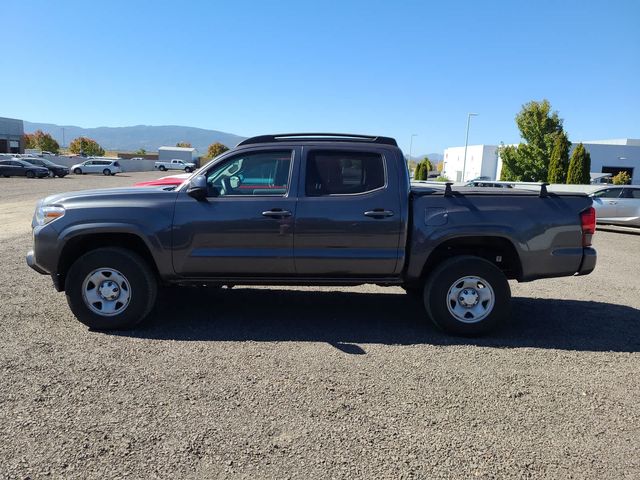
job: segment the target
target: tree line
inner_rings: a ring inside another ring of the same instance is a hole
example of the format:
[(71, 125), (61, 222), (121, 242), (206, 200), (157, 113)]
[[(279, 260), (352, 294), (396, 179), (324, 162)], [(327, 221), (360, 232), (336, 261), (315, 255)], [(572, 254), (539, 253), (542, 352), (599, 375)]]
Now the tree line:
[[(42, 130), (38, 130), (33, 133), (23, 135), (23, 144), (25, 149), (36, 149), (53, 153), (54, 154), (59, 154), (61, 149), (59, 143), (53, 138), (51, 134), (43, 132)], [(91, 156), (105, 156), (105, 150), (94, 140), (90, 138), (81, 136), (76, 138), (70, 142), (68, 149), (70, 153)], [(207, 159), (214, 158), (230, 149), (220, 142), (215, 142), (209, 145), (206, 155), (202, 158)], [(176, 143), (176, 147), (191, 147), (191, 143), (184, 141)], [(146, 155), (146, 150), (142, 148), (135, 152), (137, 155)]]

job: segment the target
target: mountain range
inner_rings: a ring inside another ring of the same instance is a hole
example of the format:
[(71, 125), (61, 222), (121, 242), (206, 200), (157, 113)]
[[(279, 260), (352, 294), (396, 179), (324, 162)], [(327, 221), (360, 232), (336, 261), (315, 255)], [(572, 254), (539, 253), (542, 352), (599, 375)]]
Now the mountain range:
[[(156, 151), (161, 146), (173, 146), (180, 142), (189, 142), (200, 154), (204, 154), (211, 143), (219, 142), (231, 148), (246, 138), (230, 133), (185, 126), (176, 126), (172, 125), (158, 126), (141, 125), (122, 127), (108, 127), (86, 128), (68, 125), (62, 125), (24, 121), (24, 133), (33, 133), (38, 129), (51, 134), (61, 146), (66, 146), (75, 138), (81, 136), (92, 138), (106, 150), (133, 151), (144, 149), (150, 152)], [(435, 152), (423, 155), (413, 155), (412, 159), (419, 162), (427, 155), (432, 162), (440, 162), (444, 156)]]
[(61, 146), (66, 146), (75, 138), (81, 136), (92, 138), (107, 150), (135, 151), (142, 148), (148, 151), (155, 151), (161, 146), (173, 146), (180, 142), (188, 142), (201, 153), (205, 153), (211, 143), (219, 142), (231, 148), (246, 138), (229, 133), (192, 127), (167, 125), (163, 126), (156, 126), (140, 125), (124, 127), (108, 127), (84, 128), (76, 126), (39, 123), (24, 121), (24, 133), (32, 133), (38, 129), (51, 134)]

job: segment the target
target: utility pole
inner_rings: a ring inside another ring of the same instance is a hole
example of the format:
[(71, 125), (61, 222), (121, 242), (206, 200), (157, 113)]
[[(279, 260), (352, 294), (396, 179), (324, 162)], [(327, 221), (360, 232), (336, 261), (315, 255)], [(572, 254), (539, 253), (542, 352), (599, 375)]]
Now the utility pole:
[(417, 134), (413, 134), (411, 135), (410, 144), (409, 157), (407, 162), (407, 166), (409, 166), (409, 164), (412, 158), (412, 148), (413, 138), (417, 136)]
[(475, 113), (468, 113), (467, 123), (466, 130), (466, 134), (464, 152), (463, 168), (462, 177), (461, 181), (465, 182), (466, 164), (467, 151), (468, 143), (469, 129), (471, 116), (476, 116), (479, 114)]

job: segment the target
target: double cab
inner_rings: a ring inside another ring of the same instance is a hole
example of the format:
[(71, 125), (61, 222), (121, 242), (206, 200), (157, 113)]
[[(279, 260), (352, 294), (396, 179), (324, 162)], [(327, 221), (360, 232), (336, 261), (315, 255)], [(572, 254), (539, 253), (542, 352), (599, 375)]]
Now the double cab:
[(543, 183), (538, 191), (498, 188), (410, 183), (405, 157), (393, 139), (387, 137), (339, 134), (285, 134), (252, 137), (212, 161), (174, 190), (144, 187), (94, 190), (53, 195), (38, 202), (33, 221), (34, 249), (27, 254), (27, 263), (38, 272), (51, 276), (56, 290), (65, 291), (70, 308), (79, 320), (94, 329), (132, 328), (152, 312), (159, 285), (355, 285), (367, 283), (401, 287), (424, 303), (425, 315), (450, 334), (478, 335), (497, 327), (509, 318), (510, 290), (508, 279), (524, 282), (542, 278), (589, 274), (594, 269), (597, 255), (590, 242), (595, 229), (595, 214), (588, 196), (578, 193), (548, 193)]
[(195, 163), (188, 162), (178, 159), (173, 159), (169, 161), (158, 161), (154, 163), (154, 168), (162, 171), (171, 170), (182, 170), (188, 173), (194, 171), (196, 167)]

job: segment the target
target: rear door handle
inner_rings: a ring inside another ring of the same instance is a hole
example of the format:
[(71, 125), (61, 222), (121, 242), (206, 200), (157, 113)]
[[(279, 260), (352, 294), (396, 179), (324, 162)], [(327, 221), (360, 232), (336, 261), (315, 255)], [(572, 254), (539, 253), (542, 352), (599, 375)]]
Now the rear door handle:
[(366, 211), (365, 210), (364, 215), (369, 217), (380, 218), (390, 217), (394, 215), (394, 212), (389, 210), (379, 209), (372, 209), (374, 210)]
[(276, 218), (287, 217), (291, 216), (293, 214), (289, 211), (285, 210), (276, 208), (271, 210), (265, 211), (262, 212), (262, 215), (266, 217)]

